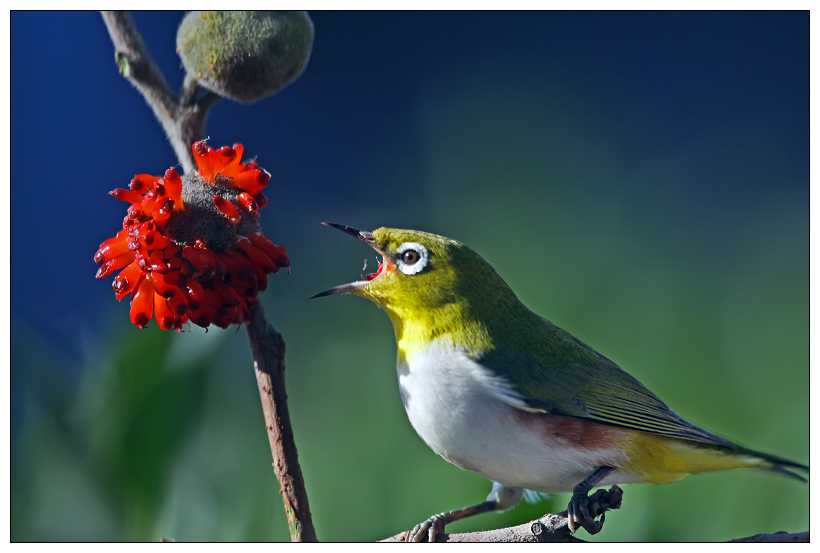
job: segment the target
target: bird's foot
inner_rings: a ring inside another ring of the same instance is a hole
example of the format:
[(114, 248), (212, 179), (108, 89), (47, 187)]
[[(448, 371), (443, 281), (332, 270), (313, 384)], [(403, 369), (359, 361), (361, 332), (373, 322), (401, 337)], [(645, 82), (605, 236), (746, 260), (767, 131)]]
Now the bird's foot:
[(422, 542), (426, 540), (429, 543), (434, 543), (437, 535), (443, 533), (445, 525), (450, 521), (444, 512), (433, 516), (421, 523), (416, 525), (409, 533), (406, 539), (407, 542)]
[[(573, 534), (579, 526), (584, 528), (591, 535), (598, 533), (602, 529), (605, 519), (605, 512), (611, 509), (618, 509), (621, 505), (623, 492), (617, 485), (613, 485), (609, 490), (600, 489), (590, 496), (582, 490), (575, 491), (567, 508), (568, 526)], [(601, 520), (595, 520), (599, 515)]]
[(445, 525), (471, 516), (495, 510), (498, 505), (496, 501), (492, 500), (487, 501), (471, 506), (431, 516), (430, 518), (415, 526), (408, 534), (406, 540), (408, 542), (421, 542), (425, 540), (431, 543), (435, 542), (437, 535), (443, 534)]

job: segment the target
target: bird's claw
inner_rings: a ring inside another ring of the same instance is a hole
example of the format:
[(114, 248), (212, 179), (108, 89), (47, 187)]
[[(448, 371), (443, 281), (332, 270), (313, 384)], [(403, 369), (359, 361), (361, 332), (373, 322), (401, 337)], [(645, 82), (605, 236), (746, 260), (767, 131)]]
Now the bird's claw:
[[(590, 496), (578, 493), (574, 493), (567, 508), (568, 528), (573, 534), (579, 526), (584, 528), (591, 535), (597, 534), (602, 529), (605, 519), (605, 511), (620, 508), (623, 491), (616, 485), (608, 490), (600, 489)], [(600, 515), (600, 520), (594, 520)]]
[(428, 543), (434, 543), (437, 535), (444, 533), (444, 527), (450, 521), (444, 512), (433, 516), (421, 523), (416, 525), (409, 533), (406, 540), (408, 542), (422, 542), (426, 539)]

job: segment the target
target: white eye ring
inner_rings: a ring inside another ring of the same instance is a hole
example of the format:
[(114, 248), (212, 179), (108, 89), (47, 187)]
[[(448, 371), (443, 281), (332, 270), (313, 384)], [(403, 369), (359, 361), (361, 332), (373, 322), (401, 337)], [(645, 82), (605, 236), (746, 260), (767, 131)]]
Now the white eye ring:
[[(407, 275), (413, 275), (418, 273), (426, 267), (428, 259), (428, 252), (426, 248), (420, 244), (413, 242), (407, 242), (402, 244), (398, 249), (397, 264), (401, 272)], [(410, 264), (406, 263), (403, 258), (405, 253), (412, 250), (418, 254), (418, 258), (414, 263)]]

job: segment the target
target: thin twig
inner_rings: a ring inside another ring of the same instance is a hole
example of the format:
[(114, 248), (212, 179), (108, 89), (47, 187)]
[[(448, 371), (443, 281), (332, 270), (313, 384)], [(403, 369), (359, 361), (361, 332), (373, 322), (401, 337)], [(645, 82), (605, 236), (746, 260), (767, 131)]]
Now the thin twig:
[(246, 325), (254, 360), (254, 365), (269, 439), (274, 461), (273, 466), (280, 483), (291, 534), (292, 541), (317, 541), (308, 502), (303, 476), (298, 461), (298, 457), (288, 410), (284, 376), (284, 353), (285, 345), (280, 334), (274, 330), (267, 320), (261, 303), (257, 302), (251, 309), (251, 318)]
[(138, 89), (154, 112), (186, 173), (194, 170), (196, 166), (190, 146), (198, 140), (205, 138), (205, 125), (210, 109), (219, 97), (210, 92), (198, 101), (193, 101), (198, 90), (198, 84), (190, 89), (190, 79), (186, 79), (186, 85), (182, 88), (188, 95), (185, 102), (180, 102), (170, 89), (164, 77), (151, 56), (130, 14), (122, 11), (103, 11), (101, 13), (115, 48), (115, 58), (122, 74)]
[[(193, 142), (205, 138), (205, 125), (210, 109), (222, 98), (213, 92), (203, 91), (192, 77), (186, 76), (179, 98), (173, 95), (163, 75), (153, 60), (129, 13), (117, 11), (109, 12), (103, 11), (102, 16), (116, 50), (116, 60), (121, 72), (144, 97), (162, 126), (185, 172), (193, 171), (196, 167), (191, 148)], [(284, 379), (284, 341), (266, 320), (262, 305), (257, 302), (251, 309), (251, 319), (247, 324), (257, 380), (274, 462), (273, 466), (280, 483), (292, 541), (317, 541), (296, 449), (287, 406)]]

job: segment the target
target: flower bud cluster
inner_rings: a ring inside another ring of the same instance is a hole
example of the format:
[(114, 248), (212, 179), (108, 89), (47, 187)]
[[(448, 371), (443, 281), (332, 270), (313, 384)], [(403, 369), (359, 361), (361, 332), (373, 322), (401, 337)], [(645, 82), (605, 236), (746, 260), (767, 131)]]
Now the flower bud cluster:
[(258, 211), (268, 203), (262, 189), (269, 183), (270, 175), (253, 162), (242, 164), (243, 145), (239, 144), (214, 150), (202, 141), (192, 145), (198, 170), (182, 178), (172, 167), (161, 177), (144, 174), (136, 175), (127, 189), (114, 189), (111, 195), (130, 204), (121, 232), (101, 244), (93, 259), (100, 266), (96, 278), (103, 278), (122, 268), (112, 284), (118, 301), (131, 294), (131, 322), (142, 329), (154, 317), (162, 330), (178, 329), (187, 322), (206, 328), (212, 324), (222, 328), (248, 320), (250, 307), (267, 285), (267, 275), (290, 266), (285, 248), (276, 245), (263, 235), (258, 223)]

